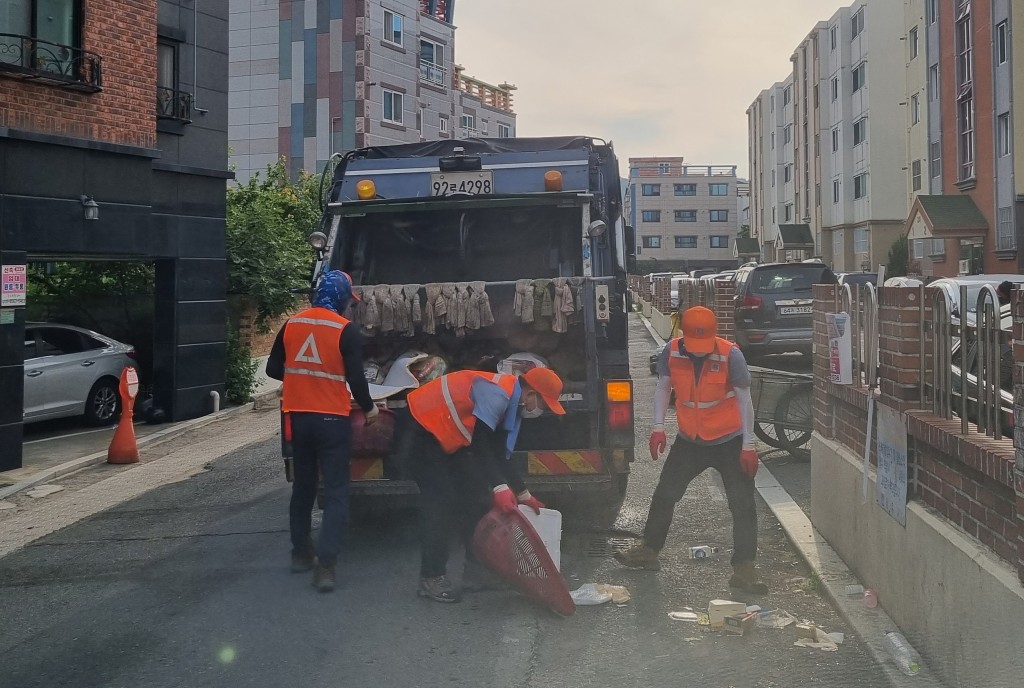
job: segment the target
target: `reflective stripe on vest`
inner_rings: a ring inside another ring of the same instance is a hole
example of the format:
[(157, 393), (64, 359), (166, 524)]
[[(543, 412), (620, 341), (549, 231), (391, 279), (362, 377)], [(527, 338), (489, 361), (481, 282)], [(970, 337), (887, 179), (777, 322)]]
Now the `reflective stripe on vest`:
[(729, 382), (729, 360), (733, 344), (717, 337), (713, 352), (702, 358), (700, 377), (696, 377), (694, 361), (688, 356), (679, 352), (679, 337), (670, 343), (669, 373), (676, 396), (676, 416), (681, 435), (693, 439), (712, 441), (741, 431), (742, 423), (736, 394)]
[(328, 309), (314, 307), (305, 310), (288, 320), (283, 335), (285, 353), (282, 409), (287, 412), (307, 412), (337, 415), (349, 415), (352, 397), (346, 382), (346, 372), (340, 349), (340, 340), (348, 320)]
[(516, 382), (516, 376), (475, 371), (457, 371), (432, 381), (409, 393), (407, 403), (411, 414), (418, 424), (433, 435), (446, 453), (452, 453), (471, 444), (477, 418), (473, 415), (474, 405), (471, 398), (472, 385), (476, 379), (485, 379), (499, 386), (511, 398)]

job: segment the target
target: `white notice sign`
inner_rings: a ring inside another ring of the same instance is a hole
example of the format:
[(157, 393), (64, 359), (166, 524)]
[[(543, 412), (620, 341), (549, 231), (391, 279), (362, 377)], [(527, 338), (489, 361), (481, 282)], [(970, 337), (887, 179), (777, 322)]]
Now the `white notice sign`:
[(853, 384), (852, 340), (850, 316), (846, 313), (827, 313), (825, 317), (828, 333), (829, 345), (830, 382), (837, 384)]
[(902, 414), (892, 408), (879, 404), (877, 408), (877, 453), (878, 457), (877, 476), (877, 504), (902, 525), (906, 527), (906, 513), (908, 472), (907, 457), (907, 430)]

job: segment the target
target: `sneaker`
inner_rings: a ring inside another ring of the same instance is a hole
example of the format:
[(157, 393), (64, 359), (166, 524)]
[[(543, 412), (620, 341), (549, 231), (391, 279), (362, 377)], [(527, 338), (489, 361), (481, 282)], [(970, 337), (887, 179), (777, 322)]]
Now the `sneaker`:
[(313, 569), (316, 563), (316, 554), (315, 549), (311, 541), (301, 547), (293, 549), (291, 555), (291, 571), (294, 573), (301, 573), (309, 571)]
[(767, 585), (759, 579), (753, 561), (749, 561), (736, 564), (733, 566), (734, 572), (729, 582), (730, 587), (756, 594), (765, 594), (769, 591)]
[(332, 592), (335, 588), (336, 577), (335, 576), (335, 567), (317, 564), (314, 571), (313, 581), (313, 585), (318, 592), (325, 593)]
[(459, 598), (453, 586), (446, 576), (445, 575), (420, 579), (417, 594), (421, 597), (428, 598), (438, 602), (447, 603), (459, 602)]
[(630, 568), (658, 571), (660, 570), (659, 552), (646, 545), (641, 542), (625, 551), (619, 552), (615, 552), (613, 556), (620, 564)]

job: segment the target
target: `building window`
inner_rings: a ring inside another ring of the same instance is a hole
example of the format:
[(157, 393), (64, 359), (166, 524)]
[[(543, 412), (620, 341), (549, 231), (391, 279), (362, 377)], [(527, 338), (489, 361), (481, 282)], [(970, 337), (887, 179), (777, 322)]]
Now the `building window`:
[(838, 76), (831, 78), (831, 98), (832, 102), (837, 101), (839, 93), (839, 77)]
[(931, 101), (938, 101), (940, 92), (939, 69), (938, 64), (930, 66), (929, 70), (928, 81), (929, 97)]
[(838, 152), (839, 148), (840, 132), (838, 128), (834, 128), (831, 133), (832, 137), (832, 152)]
[(967, 1), (959, 11), (961, 15), (956, 22), (955, 39), (955, 47), (957, 59), (957, 73), (958, 85), (968, 84), (972, 81), (973, 69), (973, 24), (970, 11), (970, 5)]
[(499, 123), (497, 126), (498, 138), (511, 138), (511, 127), (508, 125)]
[(661, 184), (641, 184), (641, 192), (642, 196), (660, 196)]
[(864, 8), (862, 8), (852, 17), (851, 24), (851, 32), (852, 38), (858, 37), (865, 27)]
[(728, 188), (729, 188), (727, 183), (710, 183), (709, 186), (709, 194), (712, 196), (728, 196)]
[(420, 79), (437, 86), (446, 86), (446, 70), (444, 66), (444, 47), (440, 44), (420, 38)]
[(1016, 248), (1015, 234), (1013, 223), (1013, 214), (1011, 206), (997, 209), (997, 250), (1012, 250)]
[(918, 57), (919, 51), (919, 40), (918, 29), (915, 25), (908, 33), (908, 39), (910, 54), (910, 59), (912, 60)]
[(854, 230), (854, 252), (859, 255), (864, 255), (868, 254), (869, 244), (868, 230), (865, 228), (859, 228)]
[(868, 194), (867, 179), (867, 174), (865, 173), (854, 176), (854, 199), (860, 199), (866, 197)]
[(784, 167), (784, 183), (789, 183), (792, 179), (792, 165), (787, 163)]
[(787, 125), (784, 129), (784, 143), (787, 144), (792, 141), (792, 125)]
[(187, 123), (191, 122), (192, 94), (179, 91), (179, 44), (175, 41), (160, 39), (157, 45), (157, 83), (156, 100), (157, 118), (177, 120)]
[(833, 25), (830, 29), (830, 47), (832, 51), (835, 51), (837, 47), (838, 31), (838, 27)]
[(1003, 21), (997, 25), (996, 30), (995, 51), (996, 49), (996, 63), (1000, 65), (1005, 64), (1008, 58), (1007, 41), (1007, 22)]
[(439, 133), (444, 134), (448, 134), (449, 130), (449, 117), (441, 115), (439, 118)]
[(974, 115), (972, 82), (973, 76), (973, 26), (970, 1), (968, 0), (956, 9), (958, 13), (955, 25), (955, 48), (957, 68), (957, 124), (959, 167), (958, 179), (962, 181), (975, 178), (974, 159)]
[(922, 160), (914, 160), (911, 165), (912, 187), (912, 191), (919, 191), (922, 187)]
[(729, 210), (710, 210), (710, 222), (729, 222)]
[(404, 18), (400, 15), (385, 9), (383, 12), (383, 40), (389, 43), (400, 46), (403, 44), (403, 32)]
[(726, 249), (729, 248), (729, 237), (726, 235), (712, 235), (710, 238), (710, 248)]
[(650, 249), (661, 249), (661, 236), (642, 236), (642, 247)]
[(912, 258), (916, 260), (921, 260), (924, 256), (924, 239), (915, 239), (911, 241), (912, 247)]
[(997, 122), (997, 152), (1000, 157), (1006, 156), (1010, 154), (1010, 121), (1009, 112), (999, 115)]
[(866, 141), (867, 135), (867, 118), (861, 118), (854, 123), (853, 127), (854, 145), (858, 145)]
[(662, 176), (668, 176), (671, 172), (671, 163), (665, 162), (658, 163), (659, 173)]
[(787, 105), (791, 102), (792, 96), (791, 87), (787, 86), (783, 92), (783, 106)]
[(771, 173), (771, 186), (774, 188), (776, 185), (776, 170), (772, 168)]
[(946, 252), (944, 239), (932, 239), (930, 243), (929, 256), (945, 256)]
[(816, 82), (813, 87), (813, 105), (816, 110), (819, 106), (819, 87)]
[(917, 125), (920, 121), (920, 109), (919, 94), (913, 94), (910, 99), (910, 105), (911, 125)]
[(674, 236), (674, 246), (678, 249), (693, 249), (697, 248), (697, 236)]
[(834, 230), (833, 233), (833, 255), (840, 255), (842, 251), (842, 235), (840, 230)]
[(404, 97), (402, 93), (384, 89), (383, 92), (383, 121), (399, 125), (403, 124), (403, 117)]
[(974, 149), (973, 98), (969, 96), (960, 100), (958, 104), (958, 149), (960, 160), (959, 180), (967, 180), (975, 178), (974, 163)]
[(837, 205), (840, 201), (840, 182), (838, 179), (833, 181), (833, 203)]
[(862, 62), (853, 70), (852, 77), (853, 85), (852, 92), (856, 92), (866, 85), (867, 73), (867, 69), (866, 62)]
[(642, 221), (646, 223), (659, 223), (661, 220), (661, 210), (642, 210)]
[(676, 222), (697, 222), (697, 210), (674, 210), (674, 218)]
[(462, 131), (462, 136), (465, 138), (472, 136), (476, 136), (478, 133), (476, 121), (476, 116), (472, 114), (462, 114), (460, 118), (460, 127)]
[(696, 196), (696, 192), (697, 188), (696, 184), (674, 184), (673, 187), (675, 196)]
[(926, 0), (926, 20), (929, 25), (934, 24), (937, 18), (937, 0)]
[(929, 171), (931, 179), (939, 178), (941, 175), (941, 144), (937, 141), (930, 142), (930, 150)]
[(784, 207), (784, 222), (791, 222), (793, 218), (793, 204), (786, 204)]
[(773, 151), (775, 148), (775, 133), (773, 130), (770, 134), (770, 147)]

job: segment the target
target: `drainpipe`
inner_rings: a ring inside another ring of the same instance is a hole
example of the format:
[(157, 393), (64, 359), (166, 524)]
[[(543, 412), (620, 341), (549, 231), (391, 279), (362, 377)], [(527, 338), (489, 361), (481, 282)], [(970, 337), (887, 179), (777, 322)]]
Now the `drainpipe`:
[(197, 25), (198, 5), (201, 0), (193, 0), (193, 32), (192, 36), (193, 48), (193, 89), (194, 89), (192, 110), (203, 115), (207, 114), (209, 110), (199, 107), (198, 102), (198, 44)]
[(213, 413), (218, 413), (220, 410), (220, 400), (221, 402), (220, 394), (216, 390), (212, 390), (209, 395), (212, 400), (213, 406)]

